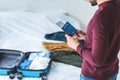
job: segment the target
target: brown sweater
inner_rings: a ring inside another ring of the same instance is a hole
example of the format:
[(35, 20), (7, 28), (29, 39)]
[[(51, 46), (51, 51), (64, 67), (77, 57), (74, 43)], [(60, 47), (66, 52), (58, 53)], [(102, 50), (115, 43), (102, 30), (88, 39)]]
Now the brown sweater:
[(75, 50), (69, 47), (68, 46), (66, 42), (61, 43), (49, 42), (42, 42), (42, 43), (45, 48), (46, 49), (51, 52), (62, 51), (73, 51)]

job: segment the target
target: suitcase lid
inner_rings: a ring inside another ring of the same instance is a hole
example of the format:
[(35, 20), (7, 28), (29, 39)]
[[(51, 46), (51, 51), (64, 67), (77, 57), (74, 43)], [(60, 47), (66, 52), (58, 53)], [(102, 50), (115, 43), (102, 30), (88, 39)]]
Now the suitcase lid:
[(0, 68), (8, 69), (15, 68), (17, 65), (18, 67), (18, 65), (24, 58), (24, 52), (16, 50), (4, 49), (0, 49)]

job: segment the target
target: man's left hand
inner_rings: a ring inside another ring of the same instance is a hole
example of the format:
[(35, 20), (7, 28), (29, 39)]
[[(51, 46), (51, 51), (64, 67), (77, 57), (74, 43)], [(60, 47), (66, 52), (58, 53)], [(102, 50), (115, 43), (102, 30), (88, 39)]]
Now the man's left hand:
[(73, 38), (75, 37), (70, 36), (67, 34), (64, 36), (66, 37), (68, 46), (76, 50), (77, 50), (77, 48), (79, 44), (78, 38)]

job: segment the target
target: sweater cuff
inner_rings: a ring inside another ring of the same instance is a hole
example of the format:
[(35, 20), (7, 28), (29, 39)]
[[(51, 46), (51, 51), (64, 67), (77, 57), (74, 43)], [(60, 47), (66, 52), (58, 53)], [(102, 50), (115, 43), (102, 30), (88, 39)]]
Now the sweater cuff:
[(79, 55), (82, 56), (82, 52), (83, 46), (79, 44), (80, 45), (78, 45), (76, 50)]

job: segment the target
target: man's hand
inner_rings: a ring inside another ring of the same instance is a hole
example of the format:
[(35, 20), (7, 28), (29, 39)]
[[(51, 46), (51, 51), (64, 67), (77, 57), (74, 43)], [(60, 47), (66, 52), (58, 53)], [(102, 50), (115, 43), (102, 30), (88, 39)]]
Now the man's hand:
[(86, 33), (81, 30), (78, 30), (76, 35), (74, 36), (76, 37), (80, 40), (85, 40), (86, 34)]
[(79, 44), (78, 38), (75, 38), (70, 36), (66, 34), (65, 37), (66, 37), (68, 46), (76, 50), (77, 50), (77, 47)]

